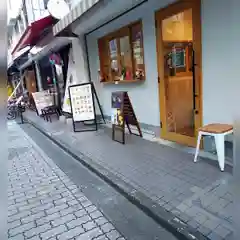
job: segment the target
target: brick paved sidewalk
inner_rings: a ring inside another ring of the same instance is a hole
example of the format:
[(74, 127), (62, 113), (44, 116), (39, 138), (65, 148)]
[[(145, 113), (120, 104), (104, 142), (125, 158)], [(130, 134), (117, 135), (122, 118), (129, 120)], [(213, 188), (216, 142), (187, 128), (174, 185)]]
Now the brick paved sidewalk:
[(51, 123), (46, 122), (31, 112), (26, 112), (25, 116), (37, 126), (59, 142), (74, 150), (77, 155), (81, 156), (82, 154), (103, 167), (120, 178), (151, 199), (157, 204), (180, 218), (189, 225), (196, 229), (206, 236), (213, 240), (218, 239), (230, 239), (233, 229), (232, 209), (233, 198), (228, 186), (233, 176), (227, 172), (222, 173), (218, 168), (209, 164), (205, 161), (200, 161), (194, 165), (193, 160), (193, 156), (175, 149), (155, 143), (133, 136), (127, 136), (127, 145), (122, 145), (111, 140), (111, 131), (104, 127), (97, 132), (79, 133), (74, 133), (71, 127), (59, 121)]
[(45, 155), (17, 124), (8, 123), (9, 135), (9, 166), (8, 174), (9, 178), (8, 197), (8, 239), (15, 240), (23, 240), (27, 239), (36, 240), (64, 240), (68, 239), (87, 240), (125, 240), (122, 236), (108, 220), (104, 216), (91, 201), (89, 201), (72, 181), (56, 166), (54, 162)]

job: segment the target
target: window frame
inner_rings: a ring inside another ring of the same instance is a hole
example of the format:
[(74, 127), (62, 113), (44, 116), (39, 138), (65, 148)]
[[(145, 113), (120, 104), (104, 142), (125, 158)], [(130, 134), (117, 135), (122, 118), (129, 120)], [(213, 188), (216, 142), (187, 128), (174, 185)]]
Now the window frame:
[[(138, 20), (127, 25), (98, 39), (99, 60), (100, 64), (99, 75), (100, 73), (100, 82), (105, 83), (115, 83), (116, 81), (121, 82), (141, 82), (146, 80), (145, 67), (144, 47), (143, 30), (142, 21)], [(119, 69), (120, 72), (123, 67), (121, 61), (120, 39), (127, 36), (129, 39), (129, 48), (131, 60), (130, 68), (131, 70), (131, 76), (132, 74), (131, 80), (120, 80), (120, 76), (118, 80), (112, 78), (111, 69), (111, 61), (109, 43), (112, 40), (116, 39), (117, 41), (117, 58)], [(144, 76), (140, 78), (136, 78), (136, 59), (134, 58), (133, 37), (133, 33), (132, 31), (134, 27), (139, 25), (140, 26), (141, 32), (141, 44), (143, 63), (143, 68), (141, 68), (144, 74)], [(105, 78), (105, 75), (107, 75), (107, 78)], [(106, 68), (108, 69), (106, 72)]]

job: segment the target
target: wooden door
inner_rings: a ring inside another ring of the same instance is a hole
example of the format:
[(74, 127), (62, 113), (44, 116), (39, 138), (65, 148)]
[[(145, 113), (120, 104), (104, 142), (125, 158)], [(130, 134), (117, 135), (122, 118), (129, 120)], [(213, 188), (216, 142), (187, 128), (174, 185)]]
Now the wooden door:
[(158, 62), (159, 85), (160, 115), (162, 126), (161, 137), (165, 139), (189, 146), (195, 146), (196, 142), (197, 129), (201, 126), (202, 120), (201, 87), (201, 37), (200, 0), (181, 0), (161, 10), (156, 13), (157, 50)]
[(36, 83), (35, 74), (33, 70), (31, 71), (26, 71), (25, 75), (26, 85), (28, 91), (30, 95), (35, 92), (37, 91)]

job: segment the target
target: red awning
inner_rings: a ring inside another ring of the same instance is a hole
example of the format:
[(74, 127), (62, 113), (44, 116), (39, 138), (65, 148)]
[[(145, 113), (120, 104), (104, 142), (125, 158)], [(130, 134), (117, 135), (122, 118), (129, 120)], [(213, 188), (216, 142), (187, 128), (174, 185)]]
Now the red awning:
[(41, 35), (45, 29), (51, 26), (53, 26), (54, 22), (52, 16), (48, 16), (34, 22), (29, 26), (27, 28), (21, 37), (19, 41), (14, 48), (12, 52), (12, 54), (13, 54), (18, 51), (27, 46), (34, 46), (40, 38)]

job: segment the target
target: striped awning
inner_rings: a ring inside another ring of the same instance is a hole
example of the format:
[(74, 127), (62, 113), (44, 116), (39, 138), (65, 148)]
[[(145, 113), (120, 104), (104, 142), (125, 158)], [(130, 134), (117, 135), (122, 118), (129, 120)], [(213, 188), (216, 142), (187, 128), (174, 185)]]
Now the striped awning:
[(53, 28), (53, 32), (54, 36), (58, 35), (60, 33), (64, 30), (72, 23), (79, 18), (82, 14), (86, 12), (96, 4), (102, 0), (80, 0), (80, 1), (76, 7), (74, 8), (64, 17), (56, 24), (55, 24)]

